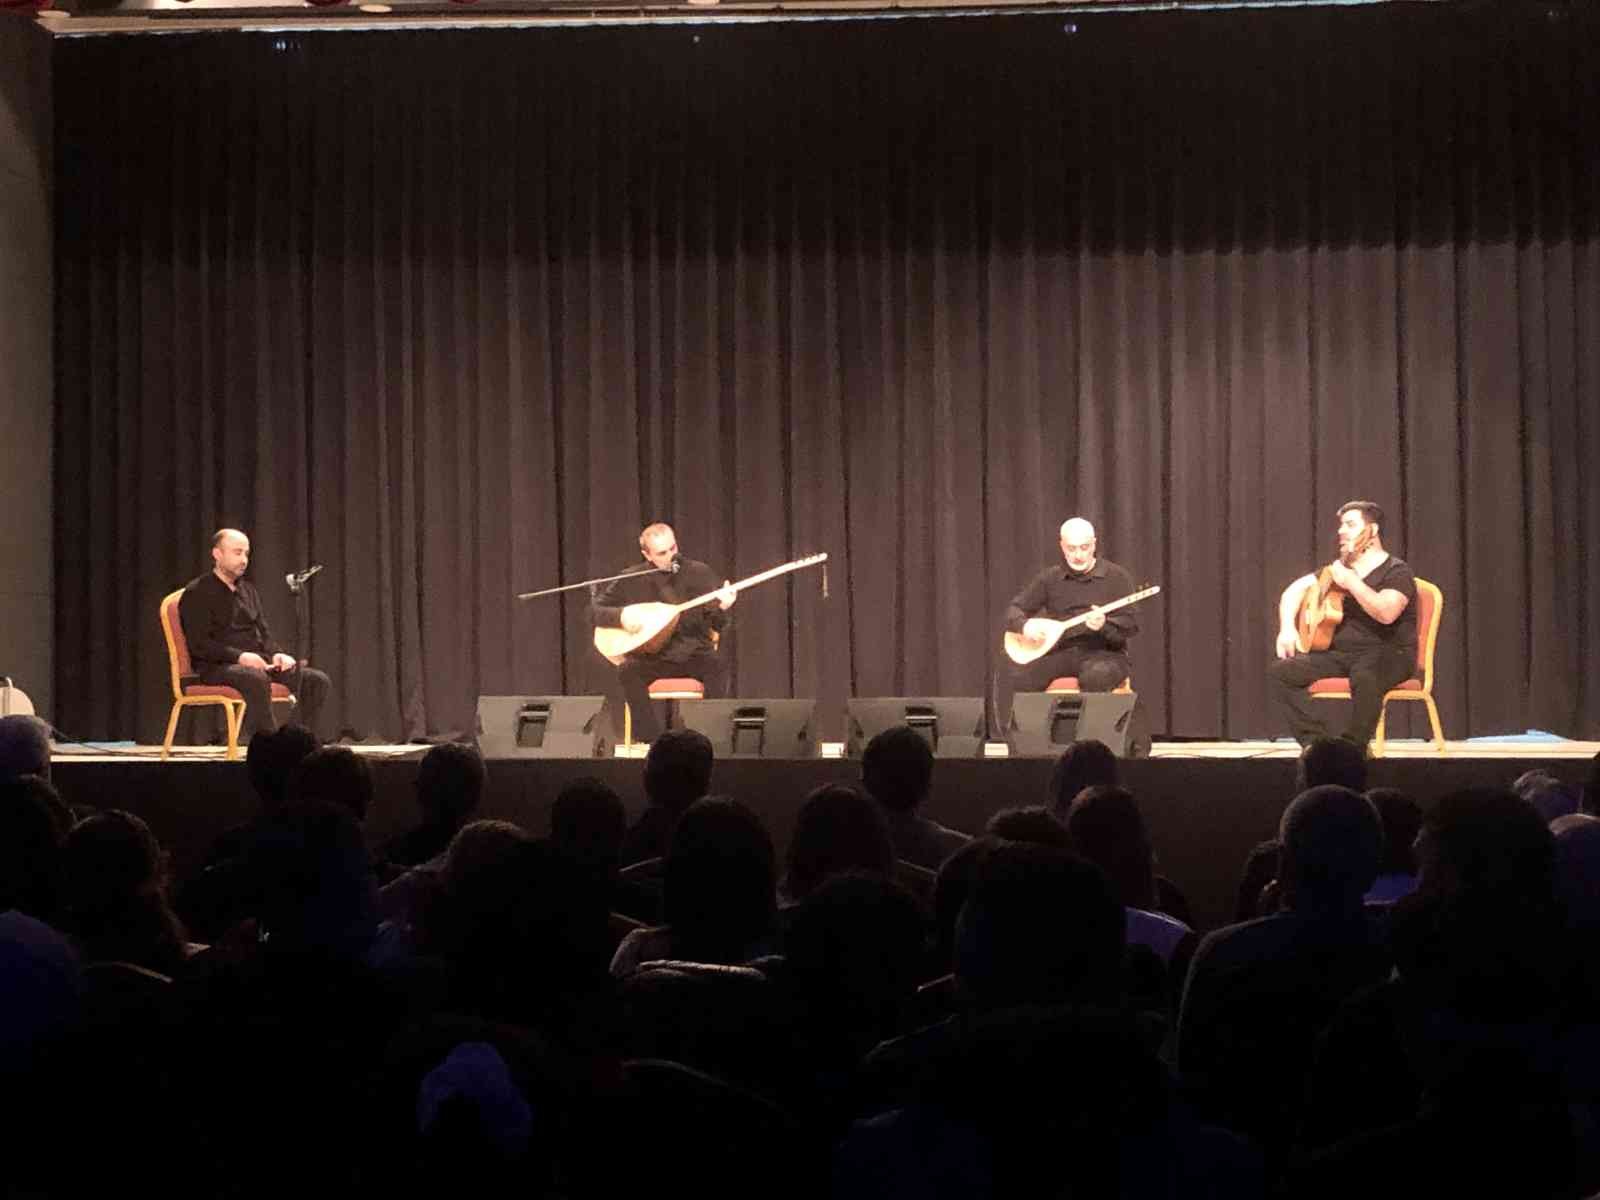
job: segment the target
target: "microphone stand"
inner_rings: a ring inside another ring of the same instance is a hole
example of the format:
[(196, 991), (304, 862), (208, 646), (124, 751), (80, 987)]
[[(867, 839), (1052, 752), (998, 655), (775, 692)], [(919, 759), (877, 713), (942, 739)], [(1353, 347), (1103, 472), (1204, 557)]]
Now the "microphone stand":
[(645, 566), (609, 576), (594, 578), (566, 585), (561, 585), (533, 591), (517, 594), (515, 598), (520, 601), (561, 593), (582, 588), (592, 588), (607, 583), (635, 576), (657, 573), (675, 574), (671, 567), (659, 568), (652, 566)]
[(296, 661), (303, 664), (308, 661), (305, 651), (305, 630), (309, 623), (307, 610), (308, 600), (307, 584), (311, 576), (299, 573), (286, 574), (286, 583), (295, 600), (296, 639)]

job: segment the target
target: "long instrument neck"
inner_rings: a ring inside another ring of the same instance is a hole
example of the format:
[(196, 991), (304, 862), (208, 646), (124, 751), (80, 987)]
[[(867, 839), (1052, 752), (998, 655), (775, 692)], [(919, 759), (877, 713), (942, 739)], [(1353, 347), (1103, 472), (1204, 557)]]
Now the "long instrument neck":
[[(1122, 608), (1159, 593), (1160, 587), (1157, 586), (1143, 589), (1119, 599), (1095, 606), (1097, 610), (1103, 614)], [(1085, 623), (1094, 610), (1074, 616), (1068, 620), (1067, 624), (1074, 625)]]
[(1357, 535), (1353, 541), (1349, 552), (1340, 556), (1344, 565), (1353, 568), (1360, 559), (1374, 543), (1374, 537), (1372, 527), (1368, 526), (1363, 528)]
[(675, 611), (680, 612), (705, 604), (716, 599), (726, 590), (739, 591), (800, 568), (820, 559), (809, 559), (786, 563), (732, 583), (726, 588), (719, 588), (681, 602), (675, 606)]

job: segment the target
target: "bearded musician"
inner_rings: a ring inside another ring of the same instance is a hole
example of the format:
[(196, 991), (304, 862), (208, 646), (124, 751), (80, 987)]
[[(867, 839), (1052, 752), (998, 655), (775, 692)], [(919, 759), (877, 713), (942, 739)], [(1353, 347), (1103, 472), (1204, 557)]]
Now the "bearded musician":
[[(1344, 504), (1337, 510), (1339, 558), (1321, 572), (1298, 577), (1283, 591), (1279, 606), (1280, 626), (1276, 642), (1276, 658), (1268, 672), (1294, 737), (1303, 746), (1318, 736), (1341, 735), (1365, 748), (1376, 731), (1384, 693), (1413, 675), (1417, 648), (1416, 585), (1411, 566), (1384, 550), (1381, 533), (1384, 511), (1374, 502), (1359, 500)], [(1343, 616), (1334, 627), (1331, 644), (1326, 650), (1307, 650), (1296, 624), (1312, 590), (1331, 588), (1343, 593)], [(1337, 708), (1313, 699), (1307, 689), (1317, 678), (1349, 677), (1352, 702), (1349, 726), (1342, 730), (1329, 729), (1321, 714)]]

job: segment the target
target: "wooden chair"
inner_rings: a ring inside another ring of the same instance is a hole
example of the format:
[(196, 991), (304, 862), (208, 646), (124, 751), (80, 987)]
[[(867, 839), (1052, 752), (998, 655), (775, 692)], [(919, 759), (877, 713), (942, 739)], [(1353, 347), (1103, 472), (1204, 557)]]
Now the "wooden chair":
[[(1434, 656), (1443, 603), (1442, 593), (1436, 585), (1417, 577), (1417, 658), (1414, 676), (1384, 694), (1374, 738), (1374, 755), (1381, 758), (1384, 754), (1387, 703), (1398, 700), (1419, 701), (1425, 705), (1430, 724), (1434, 749), (1441, 754), (1446, 751), (1446, 743), (1436, 705), (1432, 695), (1434, 678)], [(1350, 682), (1347, 677), (1326, 677), (1315, 681), (1307, 688), (1313, 697), (1319, 699), (1351, 699)]]
[[(227, 723), (227, 760), (239, 759), (238, 737), (248, 703), (238, 690), (224, 685), (209, 685), (198, 682), (193, 672), (179, 610), (183, 588), (166, 595), (160, 603), (159, 614), (168, 653), (173, 702), (163, 744), (162, 760), (169, 758), (180, 715), (185, 708), (221, 705), (224, 709)], [(270, 693), (274, 702), (296, 703), (296, 698), (285, 685), (273, 682)]]

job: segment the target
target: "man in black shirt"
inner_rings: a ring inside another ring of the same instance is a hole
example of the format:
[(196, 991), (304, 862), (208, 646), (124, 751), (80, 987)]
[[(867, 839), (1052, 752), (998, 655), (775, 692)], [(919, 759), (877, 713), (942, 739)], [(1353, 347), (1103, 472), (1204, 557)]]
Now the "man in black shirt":
[[(727, 671), (717, 651), (717, 640), (727, 621), (726, 610), (733, 606), (737, 594), (724, 579), (717, 599), (681, 613), (667, 643), (652, 653), (634, 652), (619, 666), (619, 676), (632, 716), (635, 741), (652, 742), (661, 732), (660, 720), (648, 695), (649, 684), (661, 678), (690, 677), (702, 681), (707, 699), (723, 694)], [(676, 604), (720, 589), (718, 579), (706, 564), (680, 556), (673, 528), (660, 522), (644, 528), (639, 539), (641, 554), (653, 569), (604, 585), (592, 598), (593, 625), (638, 631), (638, 620), (627, 612), (628, 605), (653, 602)]]
[(187, 584), (178, 609), (194, 672), (203, 684), (233, 686), (247, 701), (243, 733), (245, 741), (257, 731), (277, 728), (271, 702), (271, 683), (282, 683), (298, 697), (293, 720), (315, 732), (317, 717), (331, 685), (328, 675), (301, 663), (278, 647), (268, 627), (256, 588), (242, 577), (249, 565), (250, 540), (239, 530), (221, 529), (214, 535), (212, 545), (213, 569)]
[(1074, 517), (1060, 526), (1060, 547), (1065, 562), (1042, 569), (1012, 600), (1006, 616), (1006, 630), (1037, 642), (1043, 640), (1037, 618), (1059, 621), (1089, 613), (1086, 623), (1067, 631), (1050, 651), (1027, 665), (1012, 665), (1011, 678), (1015, 692), (1040, 692), (1056, 677), (1076, 676), (1083, 692), (1110, 692), (1130, 676), (1127, 642), (1139, 631), (1133, 604), (1106, 615), (1096, 608), (1136, 591), (1127, 570), (1098, 556), (1095, 529), (1087, 520)]
[[(1382, 508), (1370, 501), (1350, 501), (1338, 509), (1339, 558), (1329, 566), (1333, 584), (1345, 592), (1342, 621), (1336, 626), (1329, 650), (1307, 653), (1298, 650), (1296, 625), (1307, 591), (1319, 584), (1316, 572), (1298, 578), (1285, 589), (1280, 599), (1280, 628), (1276, 643), (1277, 660), (1269, 667), (1269, 676), (1296, 739), (1303, 747), (1316, 737), (1338, 732), (1364, 749), (1376, 731), (1384, 693), (1413, 674), (1417, 654), (1416, 583), (1411, 567), (1385, 550), (1381, 540)], [(1318, 678), (1349, 677), (1352, 702), (1349, 726), (1343, 731), (1330, 731), (1323, 715), (1333, 707), (1313, 699), (1306, 688)]]

